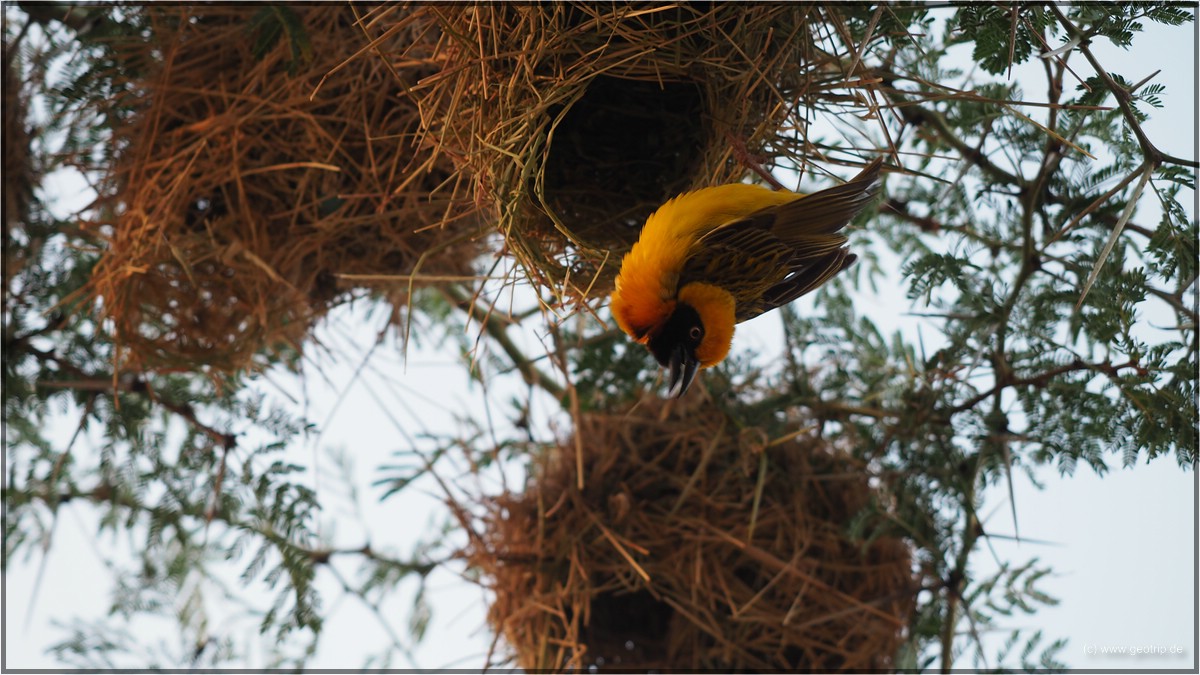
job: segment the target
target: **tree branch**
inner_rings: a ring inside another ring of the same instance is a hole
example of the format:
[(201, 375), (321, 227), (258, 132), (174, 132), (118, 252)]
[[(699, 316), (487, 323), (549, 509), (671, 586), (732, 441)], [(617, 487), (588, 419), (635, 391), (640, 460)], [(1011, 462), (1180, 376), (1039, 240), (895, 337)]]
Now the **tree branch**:
[(177, 402), (163, 396), (155, 391), (150, 381), (140, 376), (114, 378), (106, 374), (89, 374), (68, 361), (60, 357), (53, 351), (45, 351), (29, 346), (28, 351), (41, 361), (53, 363), (64, 371), (72, 375), (77, 379), (52, 381), (39, 381), (36, 386), (50, 388), (57, 388), (96, 392), (144, 394), (153, 402), (182, 418), (195, 429), (208, 437), (227, 452), (236, 447), (236, 435), (221, 432), (201, 422), (191, 404)]
[(900, 100), (902, 104), (895, 107), (906, 122), (916, 125), (928, 125), (934, 129), (941, 138), (962, 156), (987, 174), (996, 182), (1017, 186), (1023, 186), (1025, 182), (1018, 176), (1008, 172), (993, 163), (987, 155), (979, 149), (971, 146), (957, 136), (942, 116), (937, 112), (907, 101), (899, 90), (891, 89), (887, 94)]
[(1124, 117), (1137, 139), (1145, 156), (1156, 166), (1162, 163), (1167, 163), (1196, 168), (1200, 167), (1198, 160), (1188, 160), (1172, 156), (1159, 150), (1150, 140), (1143, 129), (1132, 106), (1132, 93), (1114, 80), (1099, 62), (1089, 48), (1091, 35), (1085, 33), (1068, 18), (1055, 3), (1050, 3), (1049, 7), (1057, 16), (1060, 23), (1071, 37), (1079, 39), (1078, 48), (1088, 61), (1107, 88), (1112, 92)]
[(475, 305), (472, 300), (460, 287), (453, 285), (437, 287), (450, 302), (470, 316), (476, 316), (489, 336), (506, 354), (520, 373), (527, 384), (539, 387), (560, 402), (565, 396), (567, 392), (548, 375), (533, 365), (532, 361), (525, 356), (507, 333), (507, 327), (510, 323), (503, 318)]
[(1115, 365), (1107, 361), (1096, 363), (1090, 363), (1077, 359), (1069, 363), (1043, 372), (1033, 376), (1022, 378), (1010, 378), (999, 380), (994, 387), (971, 398), (950, 410), (952, 415), (971, 409), (987, 398), (1000, 393), (1003, 389), (1011, 387), (1031, 387), (1044, 388), (1055, 378), (1068, 373), (1089, 370), (1104, 374), (1110, 377), (1117, 377), (1120, 371), (1129, 368), (1137, 368), (1138, 364), (1132, 361)]

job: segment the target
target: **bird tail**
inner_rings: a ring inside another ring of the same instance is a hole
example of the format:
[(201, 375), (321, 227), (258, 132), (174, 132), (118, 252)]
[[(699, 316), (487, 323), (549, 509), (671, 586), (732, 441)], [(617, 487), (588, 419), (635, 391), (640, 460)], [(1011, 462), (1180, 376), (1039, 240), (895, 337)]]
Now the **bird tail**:
[(854, 178), (844, 184), (816, 192), (780, 206), (773, 232), (777, 237), (786, 242), (796, 244), (817, 235), (828, 235), (836, 233), (857, 216), (877, 195), (882, 158), (877, 157)]

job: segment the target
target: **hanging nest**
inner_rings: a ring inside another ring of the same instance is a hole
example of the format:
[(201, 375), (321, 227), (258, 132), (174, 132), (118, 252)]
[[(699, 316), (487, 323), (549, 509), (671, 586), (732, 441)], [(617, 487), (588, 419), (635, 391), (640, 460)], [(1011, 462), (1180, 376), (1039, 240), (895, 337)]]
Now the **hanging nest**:
[[(116, 153), (102, 187), (97, 226), (107, 245), (91, 283), (126, 352), (126, 366), (194, 368), (205, 366), (228, 372), (247, 368), (262, 349), (299, 348), (315, 320), (349, 296), (349, 285), (369, 285), (370, 275), (471, 275), (479, 250), (477, 208), (456, 198), (452, 166), (414, 143), (420, 115), (382, 60), (349, 58), (366, 44), (352, 8), (346, 4), (285, 6), (210, 4), (134, 8), (149, 34), (115, 42), (114, 98), (104, 103), (106, 115), (118, 118), (113, 143)], [(387, 298), (398, 308), (408, 301), (410, 284), (393, 282)], [(418, 36), (397, 31), (392, 39), (406, 45)], [(430, 73), (414, 69), (405, 72), (413, 81)]]
[(435, 64), (440, 71), (410, 89), (422, 111), (421, 139), (443, 156), (452, 158), (461, 175), (469, 177), (475, 200), (487, 204), (510, 249), (536, 282), (550, 287), (561, 297), (578, 298), (610, 288), (622, 256), (633, 244), (646, 217), (667, 199), (685, 190), (744, 179), (750, 166), (768, 168), (784, 157), (799, 161), (820, 151), (798, 140), (806, 126), (807, 111), (817, 100), (861, 85), (845, 82), (843, 58), (820, 46), (831, 41), (830, 9), (810, 4), (683, 3), (670, 5), (561, 3), (536, 4), (472, 3), (383, 8), (373, 13), (367, 27), (372, 36), (415, 27), (440, 37), (431, 52), (423, 40), (398, 53), (380, 52), (402, 73), (406, 64)]
[[(507, 642), (519, 667), (528, 670), (580, 669), (857, 671), (888, 669), (905, 638), (917, 586), (909, 545), (893, 535), (861, 540), (846, 534), (852, 520), (870, 527), (871, 516), (886, 511), (886, 495), (870, 485), (862, 465), (814, 436), (770, 444), (759, 429), (741, 431), (709, 402), (689, 410), (655, 400), (618, 414), (584, 414), (575, 438), (538, 463), (525, 494), (506, 494), (487, 502), (482, 529), (467, 557), (496, 595), (487, 619)], [(575, 439), (581, 443), (584, 489), (578, 489)]]

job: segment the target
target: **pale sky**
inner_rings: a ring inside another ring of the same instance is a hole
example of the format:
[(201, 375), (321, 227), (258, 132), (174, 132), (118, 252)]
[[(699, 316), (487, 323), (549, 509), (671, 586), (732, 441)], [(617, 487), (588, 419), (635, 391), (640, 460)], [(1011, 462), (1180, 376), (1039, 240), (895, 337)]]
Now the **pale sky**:
[[(1082, 464), (1073, 477), (1060, 478), (1051, 466), (1037, 474), (1046, 487), (1039, 491), (1019, 472), (1014, 486), (1022, 536), (1054, 542), (1053, 546), (995, 540), (992, 544), (1002, 559), (1018, 565), (1035, 556), (1056, 572), (1042, 587), (1061, 601), (1060, 606), (1009, 619), (1005, 628), (1042, 629), (1048, 641), (1061, 637), (1071, 640), (1060, 658), (1075, 668), (1196, 668), (1196, 472), (1180, 470), (1172, 456), (1123, 470), (1115, 453), (1110, 474), (1100, 479)], [(294, 460), (323, 467), (318, 485), (336, 543), (354, 546), (366, 541), (402, 556), (446, 517), (438, 494), (429, 481), (410, 493), (378, 503), (379, 490), (367, 487), (379, 476), (375, 469), (421, 431), (463, 432), (445, 407), (476, 410), (491, 404), (494, 422), (504, 425), (505, 400), (526, 395), (516, 378), (508, 378), (486, 394), (469, 384), (454, 348), (409, 347), (407, 365), (393, 336), (378, 350), (358, 381), (351, 377), (383, 320), (351, 306), (335, 311), (318, 335), (337, 357), (321, 359), (332, 387), (311, 370), (305, 383), (283, 373), (271, 376), (280, 388), (308, 401), (308, 417), (322, 427), (322, 436), (292, 450)], [(66, 634), (53, 626), (74, 617), (101, 617), (110, 600), (112, 577), (103, 560), (128, 547), (124, 540), (96, 539), (96, 510), (90, 505), (70, 503), (63, 506), (30, 623), (25, 624), (41, 556), (13, 560), (5, 577), (7, 667), (56, 669), (60, 665), (43, 651)], [(1128, 53), (1100, 43), (1094, 46), (1102, 63), (1136, 81), (1161, 68), (1157, 81), (1167, 84), (1166, 110), (1155, 111), (1146, 129), (1153, 141), (1178, 156), (1196, 156), (1195, 24), (1174, 28), (1149, 25)], [(484, 623), (486, 596), (478, 587), (456, 576), (462, 565), (433, 574), (429, 591), (434, 615), (424, 641), (413, 650), (416, 666), (480, 668), (492, 638)], [(321, 575), (327, 613), (326, 631), (311, 667), (358, 667), (366, 653), (379, 652), (389, 641), (378, 619), (351, 597), (339, 597), (338, 586), (325, 571)], [(353, 455), (362, 512), (370, 532), (361, 532), (346, 498), (328, 476), (333, 461), (314, 449), (317, 444), (343, 448)], [(783, 344), (778, 316), (768, 315), (740, 327), (733, 347), (770, 359)], [(917, 323), (903, 313), (916, 309), (898, 292), (876, 298), (864, 290), (858, 306), (888, 332), (891, 325), (908, 330)], [(982, 514), (993, 514), (987, 529), (1011, 534), (1007, 489), (989, 493)], [(213, 631), (252, 632), (257, 621), (228, 613), (227, 603), (212, 601)], [(412, 587), (383, 611), (395, 632), (408, 644), (406, 623)], [(1114, 657), (1088, 647), (1183, 647), (1183, 654)], [(534, 420), (539, 428), (568, 429), (570, 419), (541, 403)], [(78, 202), (65, 181), (59, 212), (70, 212)], [(980, 573), (995, 567), (985, 547), (973, 559)], [(174, 635), (162, 626), (138, 626), (173, 645)], [(534, 333), (518, 337), (529, 354), (542, 352)], [(508, 485), (520, 485), (522, 466), (508, 466)], [(799, 300), (798, 311), (809, 311), (812, 297)], [(260, 598), (271, 597), (254, 586), (246, 592)], [(487, 491), (499, 490), (499, 479), (492, 475)], [(248, 667), (261, 666), (262, 655), (252, 655)], [(986, 638), (998, 647), (1006, 633)], [(342, 391), (346, 399), (329, 415)], [(393, 666), (412, 667), (402, 656)]]

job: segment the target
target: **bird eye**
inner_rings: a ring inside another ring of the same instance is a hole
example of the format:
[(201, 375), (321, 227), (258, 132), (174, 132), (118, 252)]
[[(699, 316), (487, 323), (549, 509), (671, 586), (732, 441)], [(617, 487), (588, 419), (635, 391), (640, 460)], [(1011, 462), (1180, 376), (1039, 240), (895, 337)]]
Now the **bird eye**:
[(689, 336), (691, 340), (695, 341), (699, 341), (703, 336), (703, 329), (699, 326), (692, 326), (689, 331)]

